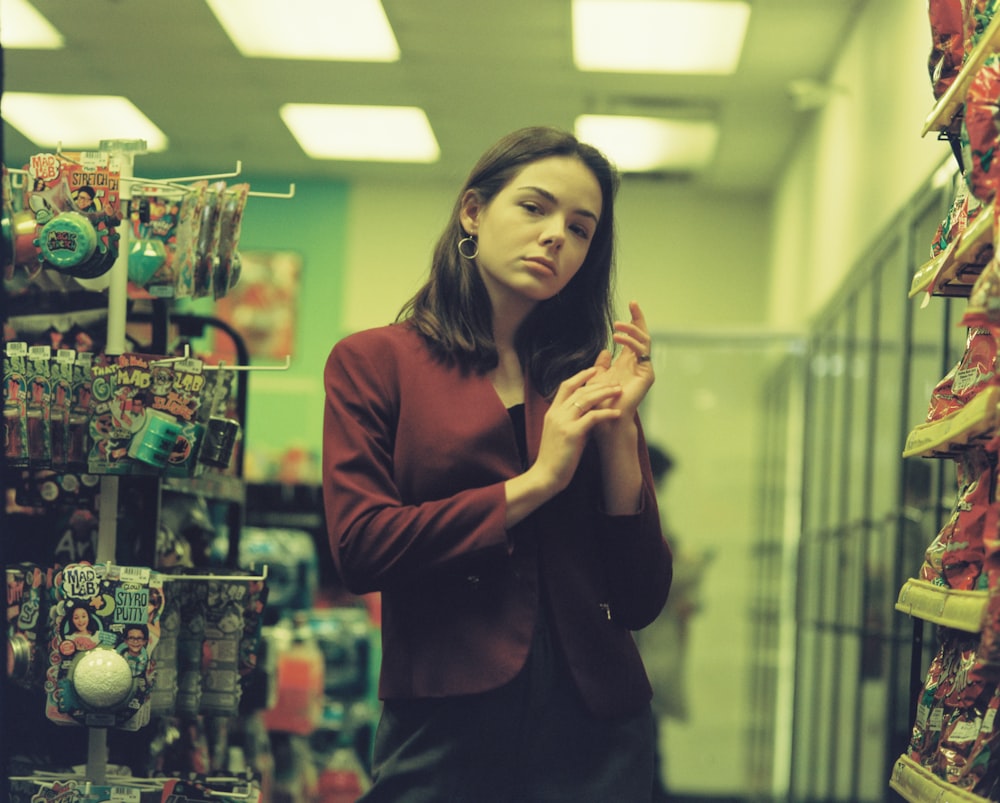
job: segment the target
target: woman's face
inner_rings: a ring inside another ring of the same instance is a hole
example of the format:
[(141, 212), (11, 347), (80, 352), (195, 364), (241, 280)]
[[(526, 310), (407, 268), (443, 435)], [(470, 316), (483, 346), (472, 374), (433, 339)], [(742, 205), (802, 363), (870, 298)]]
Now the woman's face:
[(599, 183), (588, 167), (576, 157), (553, 156), (528, 164), (484, 207), (470, 191), (463, 200), (461, 222), (467, 233), (477, 236), (479, 252), (476, 261), (494, 306), (511, 299), (526, 300), (532, 304), (555, 296), (578, 272), (586, 257), (602, 210), (602, 197)]
[(73, 611), (72, 618), (73, 625), (77, 632), (86, 632), (89, 624), (90, 618), (88, 612), (82, 608), (77, 608)]

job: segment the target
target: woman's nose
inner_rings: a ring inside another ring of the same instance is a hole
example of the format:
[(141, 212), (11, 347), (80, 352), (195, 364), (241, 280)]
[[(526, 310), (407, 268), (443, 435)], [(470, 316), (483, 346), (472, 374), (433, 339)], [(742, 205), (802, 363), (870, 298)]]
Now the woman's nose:
[(553, 225), (546, 228), (543, 232), (541, 242), (547, 246), (561, 246), (565, 239), (565, 233), (560, 226)]

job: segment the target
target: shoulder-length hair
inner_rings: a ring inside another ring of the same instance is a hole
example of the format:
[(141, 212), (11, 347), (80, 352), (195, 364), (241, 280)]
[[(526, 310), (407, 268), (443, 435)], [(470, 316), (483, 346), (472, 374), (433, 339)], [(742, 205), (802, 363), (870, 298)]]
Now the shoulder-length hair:
[(487, 372), (499, 363), (492, 328), (492, 311), (487, 291), (473, 260), (462, 258), (457, 243), (467, 235), (460, 222), (461, 201), (469, 190), (475, 192), (483, 204), (488, 204), (525, 166), (550, 156), (575, 156), (596, 176), (602, 195), (601, 213), (583, 265), (561, 293), (536, 305), (517, 333), (516, 346), (523, 367), (534, 388), (546, 396), (554, 392), (562, 380), (593, 363), (600, 351), (607, 347), (613, 321), (614, 241), (614, 201), (619, 185), (619, 174), (602, 153), (567, 132), (549, 127), (531, 127), (512, 132), (490, 148), (473, 168), (457, 198), (448, 223), (435, 248), (428, 280), (402, 308), (396, 321), (409, 321), (427, 340), (438, 355), (476, 371)]
[(75, 610), (83, 610), (88, 614), (87, 630), (89, 634), (94, 635), (101, 629), (95, 612), (91, 606), (83, 601), (68, 600), (64, 608), (63, 629), (63, 635), (71, 635), (76, 632), (76, 628), (72, 620)]

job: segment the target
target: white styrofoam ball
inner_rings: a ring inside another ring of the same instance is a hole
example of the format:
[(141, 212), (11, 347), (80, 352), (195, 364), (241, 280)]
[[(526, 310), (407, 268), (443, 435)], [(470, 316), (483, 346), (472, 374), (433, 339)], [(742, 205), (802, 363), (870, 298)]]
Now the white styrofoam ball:
[(128, 661), (114, 650), (95, 648), (76, 658), (73, 670), (73, 686), (81, 701), (88, 706), (96, 709), (111, 708), (123, 702), (131, 693), (133, 681), (132, 673)]

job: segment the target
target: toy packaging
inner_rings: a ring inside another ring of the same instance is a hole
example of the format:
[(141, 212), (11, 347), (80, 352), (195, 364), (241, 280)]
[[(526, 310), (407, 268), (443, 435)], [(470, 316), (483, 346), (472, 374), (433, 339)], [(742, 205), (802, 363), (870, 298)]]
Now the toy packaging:
[(41, 687), (45, 660), (44, 647), (48, 586), (45, 574), (39, 566), (27, 562), (6, 567), (7, 599), (7, 634), (9, 650), (8, 675), (11, 681), (25, 688)]
[(70, 424), (70, 407), (72, 399), (73, 369), (76, 355), (74, 351), (69, 349), (58, 349), (50, 361), (50, 398), (49, 411), (51, 451), (50, 466), (57, 471), (69, 471)]
[(71, 154), (39, 154), (31, 157), (26, 168), (29, 180), (25, 193), (25, 207), (33, 213), (36, 230), (33, 244), (37, 250), (37, 258), (45, 267), (81, 279), (95, 278), (109, 271), (117, 258), (119, 236), (115, 228), (122, 222), (119, 181), (120, 168), (107, 153), (75, 153)]
[(8, 342), (5, 346), (3, 375), (5, 388), (3, 413), (4, 419), (4, 447), (7, 466), (11, 468), (27, 468), (29, 464), (26, 397), (27, 391), (27, 347), (25, 343)]
[(53, 592), (50, 619), (49, 665), (45, 685), (47, 699), (46, 716), (55, 723), (136, 730), (150, 721), (149, 700), (155, 676), (154, 653), (160, 637), (160, 618), (164, 604), (162, 575), (147, 568), (102, 564), (76, 563), (56, 570), (53, 576)]
[(26, 374), (27, 384), (26, 410), (29, 460), (29, 467), (35, 469), (51, 467), (52, 462), (52, 442), (50, 422), (51, 388), (50, 365), (51, 349), (47, 346), (32, 346), (28, 348), (27, 370)]
[(201, 362), (195, 359), (169, 360), (138, 353), (127, 353), (118, 356), (98, 355), (91, 367), (91, 446), (88, 463), (90, 472), (100, 474), (138, 474), (165, 473), (168, 466), (175, 466), (179, 474), (190, 475), (199, 443), (195, 417), (205, 380)]
[(67, 448), (67, 469), (73, 471), (85, 471), (88, 467), (88, 456), (91, 447), (89, 429), (90, 411), (92, 400), (91, 388), (92, 382), (91, 370), (93, 355), (88, 352), (77, 352), (72, 369), (71, 398), (68, 419)]

